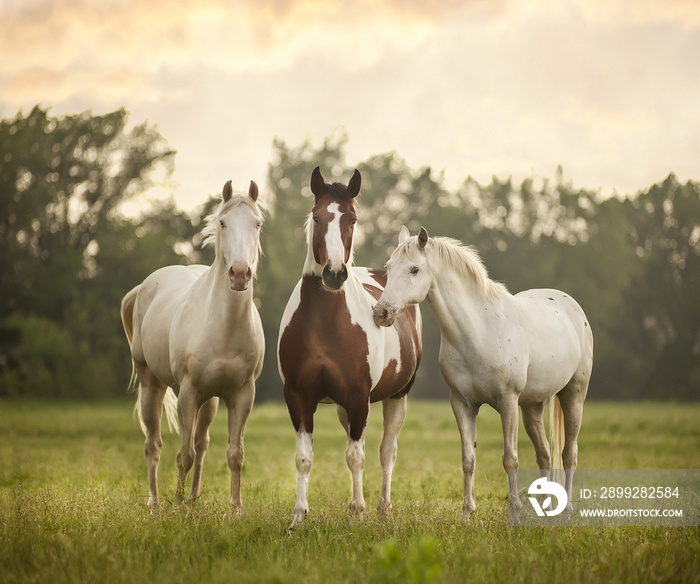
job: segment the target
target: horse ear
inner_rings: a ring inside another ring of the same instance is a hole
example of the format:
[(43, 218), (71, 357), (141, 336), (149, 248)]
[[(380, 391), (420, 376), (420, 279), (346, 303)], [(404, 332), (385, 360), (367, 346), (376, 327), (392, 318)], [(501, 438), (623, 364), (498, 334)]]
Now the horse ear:
[(228, 202), (231, 198), (233, 193), (232, 186), (232, 181), (230, 180), (225, 183), (225, 184), (223, 188), (222, 195), (223, 200), (224, 202)]
[(404, 243), (410, 236), (410, 233), (406, 226), (402, 226), (402, 227), (399, 234), (399, 245)]
[(317, 166), (312, 172), (310, 184), (311, 190), (315, 197), (319, 197), (323, 195), (326, 189), (326, 184), (319, 167)]
[(350, 196), (354, 198), (359, 194), (361, 186), (361, 174), (356, 168), (352, 177), (349, 182), (347, 189)]
[(258, 199), (259, 191), (258, 186), (252, 179), (250, 182), (249, 192), (249, 196), (253, 201), (257, 201)]
[(420, 249), (424, 249), (428, 241), (428, 234), (427, 230), (423, 227), (421, 227), (418, 237), (418, 242)]

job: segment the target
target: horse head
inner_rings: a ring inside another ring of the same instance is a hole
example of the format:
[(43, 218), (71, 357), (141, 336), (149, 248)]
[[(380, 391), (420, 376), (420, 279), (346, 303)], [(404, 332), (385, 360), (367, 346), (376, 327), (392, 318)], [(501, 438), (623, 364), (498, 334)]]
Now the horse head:
[(337, 183), (327, 184), (317, 166), (312, 173), (310, 185), (315, 201), (311, 216), (313, 233), (310, 241), (315, 262), (323, 268), (321, 274), (323, 285), (330, 291), (339, 291), (348, 277), (348, 264), (351, 264), (354, 227), (357, 220), (354, 202), (355, 198), (360, 192), (361, 176), (358, 170), (355, 171), (347, 186)]
[(404, 225), (399, 235), (399, 244), (386, 265), (387, 275), (387, 281), (383, 291), (373, 310), (374, 322), (380, 326), (392, 326), (395, 320), (409, 305), (418, 304), (426, 298), (430, 289), (432, 278), (425, 254), (429, 239), (428, 232), (422, 226), (417, 236), (410, 236), (408, 230)]
[(230, 180), (223, 186), (221, 206), (215, 216), (217, 222), (214, 226), (216, 230), (216, 255), (220, 256), (225, 265), (228, 279), (232, 290), (241, 291), (247, 290), (256, 272), (260, 251), (259, 235), (263, 219), (263, 214), (257, 203), (258, 195), (258, 185), (252, 180), (250, 184), (248, 195), (234, 195)]

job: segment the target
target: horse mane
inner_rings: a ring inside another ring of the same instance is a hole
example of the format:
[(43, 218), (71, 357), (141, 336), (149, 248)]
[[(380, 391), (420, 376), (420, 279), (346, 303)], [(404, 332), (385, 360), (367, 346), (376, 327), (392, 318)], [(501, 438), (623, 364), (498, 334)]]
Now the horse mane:
[(210, 245), (216, 248), (217, 242), (218, 227), (219, 218), (231, 210), (241, 205), (247, 205), (259, 216), (260, 220), (264, 220), (265, 210), (258, 202), (254, 201), (247, 195), (233, 194), (231, 198), (227, 201), (222, 201), (218, 208), (205, 219), (205, 225), (201, 232), (202, 238), (202, 246)]
[[(431, 237), (428, 244), (443, 264), (461, 275), (474, 281), (478, 292), (485, 300), (493, 300), (500, 295), (508, 293), (507, 287), (502, 283), (491, 280), (478, 252), (473, 246), (468, 246), (457, 240), (449, 237)], [(410, 259), (416, 260), (422, 252), (419, 246), (417, 237), (413, 237), (399, 246), (396, 251), (403, 250)]]

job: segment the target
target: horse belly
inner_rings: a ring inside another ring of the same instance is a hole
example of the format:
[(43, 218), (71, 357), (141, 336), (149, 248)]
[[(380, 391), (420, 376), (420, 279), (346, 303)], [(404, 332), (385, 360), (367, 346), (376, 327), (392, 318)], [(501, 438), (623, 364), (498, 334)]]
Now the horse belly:
[(134, 359), (146, 365), (161, 382), (171, 387), (175, 387), (177, 383), (170, 366), (170, 347), (169, 338), (174, 317), (195, 279), (196, 272), (180, 266), (171, 266), (156, 271), (141, 284), (136, 301), (135, 317), (138, 321), (135, 325), (135, 338), (139, 345), (134, 352)]

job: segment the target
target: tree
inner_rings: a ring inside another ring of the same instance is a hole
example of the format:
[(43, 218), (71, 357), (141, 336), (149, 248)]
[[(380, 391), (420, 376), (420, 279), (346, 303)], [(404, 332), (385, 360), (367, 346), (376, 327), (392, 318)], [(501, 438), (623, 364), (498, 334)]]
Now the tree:
[[(124, 285), (134, 284), (138, 270), (115, 268), (120, 251), (122, 267), (129, 261), (123, 252), (139, 238), (128, 240), (125, 231), (138, 235), (136, 226), (118, 218), (118, 207), (125, 200), (152, 185), (157, 170), (171, 171), (174, 154), (156, 130), (144, 123), (126, 131), (127, 115), (123, 109), (97, 117), (89, 112), (55, 118), (37, 105), (26, 117), (20, 112), (12, 119), (0, 121), (0, 150), (3, 162), (0, 172), (0, 312), (0, 375), (4, 381), (2, 393), (45, 395), (96, 395), (115, 391), (114, 379), (125, 383), (124, 375), (114, 375), (115, 335), (118, 325), (118, 307)], [(50, 384), (38, 380), (39, 368), (30, 365), (37, 354), (43, 354), (54, 381)], [(35, 336), (44, 330), (55, 342), (38, 350)], [(45, 354), (53, 346), (55, 359)], [(124, 278), (115, 282), (118, 273)]]
[(640, 266), (639, 272), (625, 292), (626, 304), (622, 319), (615, 322), (614, 329), (618, 341), (627, 347), (636, 367), (631, 371), (631, 380), (637, 387), (636, 394), (652, 397), (698, 398), (700, 386), (700, 271), (700, 184), (689, 181), (682, 186), (672, 173), (662, 182), (656, 184), (625, 205), (628, 214), (627, 231), (630, 247), (636, 255)]

